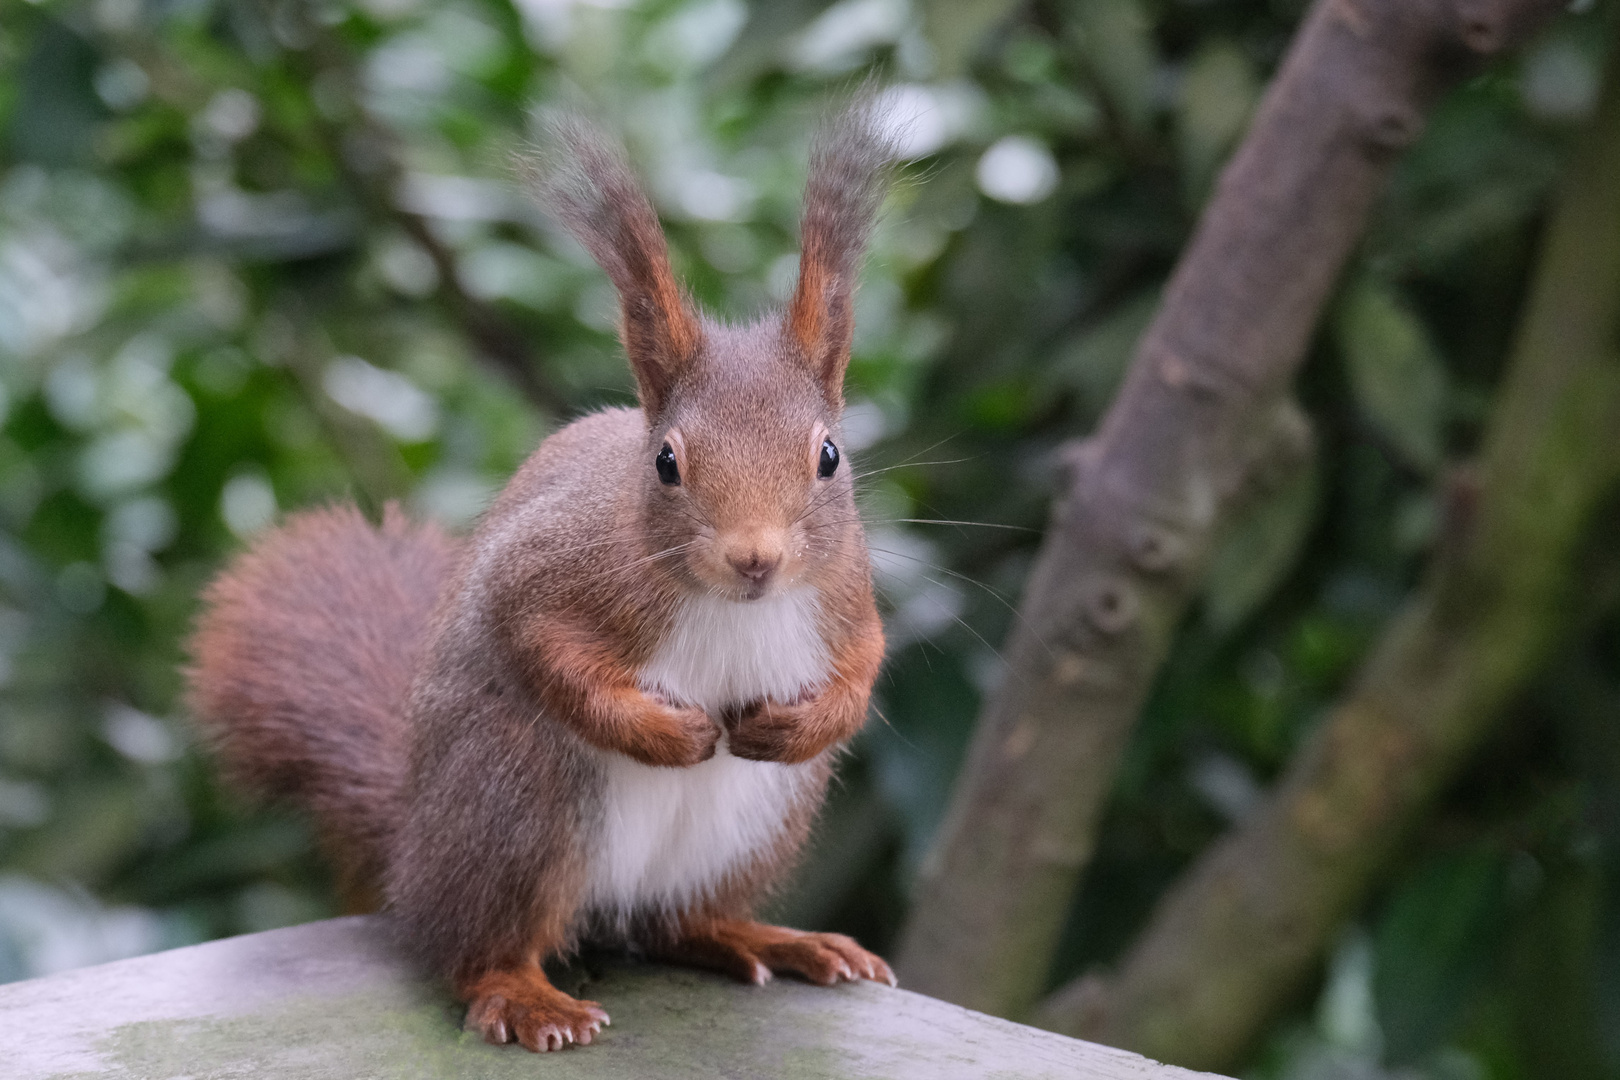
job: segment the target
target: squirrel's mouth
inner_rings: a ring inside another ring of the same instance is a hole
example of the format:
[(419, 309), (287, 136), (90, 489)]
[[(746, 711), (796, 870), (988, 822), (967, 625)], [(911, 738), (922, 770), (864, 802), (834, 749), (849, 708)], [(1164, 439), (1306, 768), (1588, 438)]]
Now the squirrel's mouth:
[(778, 581), (776, 576), (761, 580), (751, 580), (740, 575), (700, 575), (695, 575), (697, 590), (729, 601), (742, 603), (761, 600), (777, 590)]
[(755, 601), (763, 598), (772, 591), (775, 583), (773, 577), (760, 581), (747, 580), (741, 584), (736, 594), (737, 599), (747, 602)]

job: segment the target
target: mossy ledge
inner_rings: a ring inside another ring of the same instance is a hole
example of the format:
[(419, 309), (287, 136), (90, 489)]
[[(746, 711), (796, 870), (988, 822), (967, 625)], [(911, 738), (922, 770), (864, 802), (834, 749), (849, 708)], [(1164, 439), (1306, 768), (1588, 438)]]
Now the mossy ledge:
[(559, 984), (603, 1002), (615, 1019), (598, 1044), (538, 1058), (514, 1046), (490, 1047), (458, 1029), (460, 1009), (437, 983), (413, 970), (391, 943), (380, 918), (352, 917), (229, 939), (0, 987), (0, 1059), (14, 1080), (139, 1076), (146, 1080), (245, 1076), (302, 1080), (468, 1076), (705, 1078), (718, 1076), (804, 1078), (1056, 1078), (1182, 1080), (1197, 1075), (1119, 1051), (1004, 1021), (905, 991), (868, 983), (825, 989), (785, 980), (757, 989), (699, 972), (591, 957), (558, 974)]

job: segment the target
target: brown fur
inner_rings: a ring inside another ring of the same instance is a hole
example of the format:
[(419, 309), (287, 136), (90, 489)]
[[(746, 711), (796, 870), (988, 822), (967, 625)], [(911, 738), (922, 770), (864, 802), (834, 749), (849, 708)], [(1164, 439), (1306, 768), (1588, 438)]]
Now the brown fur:
[(684, 921), (680, 933), (667, 944), (655, 946), (652, 953), (659, 958), (715, 969), (756, 985), (766, 983), (774, 972), (793, 974), (822, 985), (861, 979), (896, 983), (891, 969), (882, 959), (859, 946), (853, 939), (841, 934), (801, 931), (740, 919), (697, 917)]
[[(783, 874), (805, 839), (831, 770), (830, 754), (863, 723), (884, 646), (847, 462), (828, 479), (815, 473), (823, 438), (838, 444), (854, 268), (877, 202), (885, 156), (868, 111), (859, 108), (817, 146), (804, 221), (804, 279), (789, 311), (740, 328), (701, 319), (675, 284), (655, 215), (608, 142), (574, 122), (558, 127), (568, 159), (541, 172), (540, 188), (613, 279), (624, 305), (623, 340), (639, 385), (642, 410), (613, 409), (581, 419), (548, 438), (509, 483), (450, 568), (451, 546), (433, 530), (410, 531), (394, 514), (375, 532), (350, 509), (297, 516), (239, 560), (211, 587), (195, 644), (194, 703), (233, 766), (264, 789), (301, 798), (317, 815), (356, 880), (382, 886), (404, 938), (469, 1000), (468, 1024), (489, 1039), (545, 1050), (591, 1039), (606, 1014), (551, 987), (539, 965), (587, 936), (606, 937), (759, 981), (761, 971), (793, 972), (817, 982), (892, 977), (884, 963), (845, 938), (766, 927), (748, 920), (753, 903)], [(778, 838), (684, 911), (636, 911), (628, 926), (598, 920), (585, 906), (592, 838), (604, 814), (603, 751), (660, 767), (689, 767), (714, 755), (723, 723), (737, 757), (812, 764), (812, 794), (793, 806)], [(714, 592), (743, 602), (796, 582), (815, 586), (831, 676), (804, 701), (732, 701), (716, 716), (651, 697), (636, 681), (687, 596)], [(680, 484), (661, 483), (653, 461), (667, 442), (678, 459)]]

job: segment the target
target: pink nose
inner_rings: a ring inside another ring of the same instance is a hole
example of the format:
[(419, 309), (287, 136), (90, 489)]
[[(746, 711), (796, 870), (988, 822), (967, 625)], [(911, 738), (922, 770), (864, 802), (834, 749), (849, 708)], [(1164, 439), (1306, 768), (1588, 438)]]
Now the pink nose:
[(728, 555), (728, 562), (739, 574), (756, 584), (763, 583), (777, 569), (781, 561), (780, 555), (767, 555), (753, 550), (746, 555)]

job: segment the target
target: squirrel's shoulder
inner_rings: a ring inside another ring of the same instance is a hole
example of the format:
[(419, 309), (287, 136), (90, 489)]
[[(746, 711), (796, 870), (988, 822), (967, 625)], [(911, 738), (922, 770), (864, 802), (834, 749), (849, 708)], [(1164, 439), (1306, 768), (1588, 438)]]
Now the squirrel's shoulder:
[(513, 476), (491, 512), (496, 515), (512, 513), (537, 500), (550, 502), (579, 493), (603, 494), (623, 487), (630, 464), (646, 439), (646, 422), (640, 410), (631, 408), (610, 408), (582, 416), (547, 436)]
[(583, 451), (625, 451), (638, 447), (646, 440), (647, 424), (642, 410), (631, 407), (612, 407), (593, 412), (576, 419), (546, 438), (536, 451), (535, 458), (576, 457)]
[(632, 470), (646, 439), (646, 421), (637, 409), (611, 408), (583, 416), (546, 437), (506, 485), (471, 538), (472, 560), (469, 568), (479, 575), (480, 568), (503, 579), (515, 574), (521, 578), (542, 569), (555, 570), (562, 551), (581, 551), (585, 536), (633, 529), (633, 499), (642, 488)]

